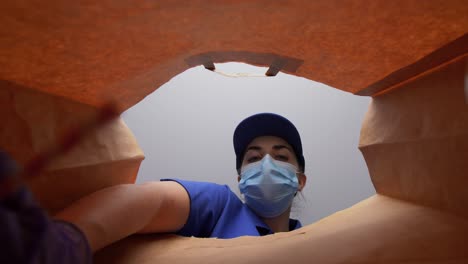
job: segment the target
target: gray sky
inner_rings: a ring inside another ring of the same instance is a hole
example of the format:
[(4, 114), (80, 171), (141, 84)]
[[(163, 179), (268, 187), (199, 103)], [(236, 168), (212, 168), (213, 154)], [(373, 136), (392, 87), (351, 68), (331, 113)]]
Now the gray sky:
[[(141, 166), (137, 179), (138, 183), (166, 178), (177, 178), (202, 181), (208, 181), (229, 185), (234, 192), (239, 194), (235, 166), (235, 156), (232, 143), (233, 132), (238, 123), (250, 115), (261, 112), (273, 112), (285, 116), (298, 128), (302, 138), (308, 180), (302, 196), (298, 195), (294, 204), (292, 217), (299, 218), (305, 226), (330, 214), (348, 207), (370, 196), (375, 194), (364, 159), (358, 149), (359, 134), (362, 121), (371, 98), (356, 96), (313, 81), (291, 75), (279, 73), (276, 77), (230, 77), (206, 70), (200, 66), (188, 70), (180, 74), (148, 96), (142, 101), (125, 112), (122, 117), (133, 132), (146, 156)], [(268, 69), (239, 63), (216, 64), (217, 70), (227, 73), (248, 73), (256, 75), (263, 74)]]

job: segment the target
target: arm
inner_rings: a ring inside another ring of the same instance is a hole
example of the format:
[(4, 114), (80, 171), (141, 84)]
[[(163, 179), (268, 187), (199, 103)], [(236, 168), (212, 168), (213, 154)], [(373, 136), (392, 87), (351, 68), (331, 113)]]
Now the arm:
[(93, 252), (98, 250), (129, 235), (136, 233), (165, 232), (174, 232), (183, 227), (188, 218), (190, 207), (189, 197), (185, 189), (176, 182), (167, 181), (163, 182), (153, 182), (140, 185), (132, 184), (114, 186), (96, 192), (77, 201), (57, 214), (55, 218), (73, 223), (83, 231), (87, 238)]

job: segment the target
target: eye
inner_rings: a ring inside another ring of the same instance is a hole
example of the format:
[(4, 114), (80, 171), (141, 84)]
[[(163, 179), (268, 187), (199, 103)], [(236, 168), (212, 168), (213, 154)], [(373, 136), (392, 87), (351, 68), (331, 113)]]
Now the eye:
[(255, 162), (261, 159), (260, 156), (251, 156), (253, 157), (249, 157), (247, 160), (248, 164), (249, 163)]
[(287, 161), (289, 160), (288, 156), (282, 155), (276, 155), (275, 158), (276, 160), (283, 161)]

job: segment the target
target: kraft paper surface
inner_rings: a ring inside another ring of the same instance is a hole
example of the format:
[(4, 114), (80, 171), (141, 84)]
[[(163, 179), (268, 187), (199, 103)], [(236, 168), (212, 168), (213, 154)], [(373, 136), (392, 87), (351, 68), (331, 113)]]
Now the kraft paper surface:
[(360, 147), (368, 166), (372, 181), (378, 193), (401, 199), (442, 209), (468, 217), (468, 193), (466, 189), (468, 182), (468, 105), (465, 99), (465, 84), (466, 69), (468, 60), (464, 58), (389, 93), (374, 98), (364, 120), (360, 141)]
[[(22, 164), (54, 143), (70, 128), (94, 117), (101, 106), (111, 101), (122, 111), (132, 106), (176, 75), (191, 67), (202, 65), (210, 69), (216, 62), (239, 61), (271, 67), (272, 72), (282, 71), (318, 81), (354, 94), (374, 96), (361, 133), (360, 148), (365, 158), (377, 195), (354, 206), (296, 231), (263, 237), (242, 237), (230, 240), (183, 238), (172, 236), (132, 236), (106, 248), (96, 255), (96, 263), (424, 263), (468, 263), (468, 213), (467, 177), (468, 167), (468, 91), (466, 57), (468, 50), (468, 6), (464, 0), (431, 1), (359, 1), (302, 0), (292, 1), (189, 1), (182, 4), (170, 1), (135, 2), (127, 1), (72, 2), (56, 0), (4, 1), (0, 4), (0, 65), (0, 146)], [(28, 184), (41, 204), (52, 213), (91, 192), (116, 184), (134, 182), (143, 154), (132, 134), (121, 120), (116, 120), (87, 138), (76, 148), (59, 159)]]
[(195, 55), (208, 54), (213, 62), (223, 61), (227, 57), (234, 61), (243, 61), (270, 65), (270, 61), (258, 60), (264, 53), (304, 62), (298, 67), (284, 67), (284, 71), (332, 86), (342, 90), (365, 95), (371, 95), (468, 52), (468, 6), (464, 0), (426, 1), (388, 0), (360, 1), (319, 0), (273, 1), (261, 0), (236, 2), (228, 1), (191, 1), (180, 3), (169, 1), (120, 1), (117, 6), (114, 1), (85, 2), (81, 1), (72, 3), (58, 0), (17, 0), (1, 2), (0, 13), (0, 79), (28, 88), (42, 91), (98, 107), (112, 98), (124, 109), (130, 107), (173, 77), (194, 65), (186, 62)]
[(379, 195), (376, 195), (350, 208), (334, 214), (316, 223), (297, 230), (263, 237), (241, 237), (233, 239), (209, 239), (151, 235), (130, 237), (97, 253), (95, 257), (95, 263), (114, 263), (118, 264), (131, 263), (264, 263), (383, 263), (466, 263), (468, 259), (466, 248), (468, 241), (468, 220), (435, 210)]
[[(41, 177), (36, 177), (28, 181), (28, 185), (42, 205), (52, 213), (84, 195), (105, 187), (121, 183), (131, 183), (135, 181), (139, 166), (144, 157), (142, 152), (132, 134), (120, 118), (115, 120), (88, 136), (69, 152), (56, 159), (52, 164), (43, 171)], [(92, 107), (35, 91), (29, 91), (13, 86), (3, 85), (0, 90), (0, 116), (4, 125), (0, 128), (0, 148), (8, 152), (23, 165), (36, 155), (59, 143), (59, 138), (84, 122), (96, 117), (96, 109)]]

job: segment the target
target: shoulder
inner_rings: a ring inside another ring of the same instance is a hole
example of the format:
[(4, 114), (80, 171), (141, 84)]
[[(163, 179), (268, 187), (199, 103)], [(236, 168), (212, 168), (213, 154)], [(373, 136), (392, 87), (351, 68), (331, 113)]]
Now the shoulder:
[(192, 191), (197, 191), (195, 192), (203, 191), (214, 192), (225, 193), (229, 193), (231, 192), (230, 188), (226, 185), (221, 185), (216, 183), (208, 182), (196, 181), (192, 181), (177, 179), (161, 179), (161, 181), (173, 181), (178, 183), (183, 187), (190, 193)]
[(192, 181), (183, 180), (177, 179), (163, 179), (160, 181), (174, 181), (180, 184), (187, 192), (190, 198), (191, 204), (195, 201), (203, 203), (208, 202), (213, 206), (226, 204), (225, 203), (229, 200), (238, 198), (231, 190), (227, 185), (222, 185), (210, 182)]
[(214, 228), (217, 224), (222, 215), (229, 211), (234, 210), (235, 205), (240, 205), (241, 201), (237, 197), (230, 189), (227, 185), (222, 185), (214, 183), (208, 182), (189, 181), (176, 179), (163, 179), (163, 181), (175, 181), (185, 188), (189, 196), (190, 202), (190, 209), (189, 216), (183, 228), (176, 233), (185, 236), (210, 237)]

